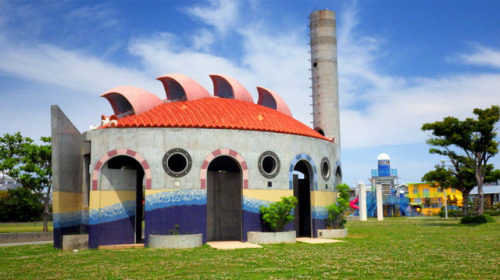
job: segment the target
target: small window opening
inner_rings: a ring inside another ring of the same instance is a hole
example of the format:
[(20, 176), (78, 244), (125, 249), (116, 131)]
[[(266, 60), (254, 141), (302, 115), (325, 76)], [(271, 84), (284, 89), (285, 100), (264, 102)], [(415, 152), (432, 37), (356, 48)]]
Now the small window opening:
[(262, 163), (262, 167), (265, 172), (269, 174), (272, 174), (274, 171), (276, 167), (276, 160), (271, 156), (267, 156), (263, 158)]
[(182, 172), (187, 166), (187, 160), (185, 156), (179, 153), (178, 153), (170, 156), (167, 161), (167, 164), (170, 170), (177, 173)]
[(280, 162), (278, 157), (275, 153), (270, 151), (265, 151), (267, 152), (262, 153), (258, 161), (258, 167), (261, 174), (263, 176), (270, 179), (276, 177), (279, 172), (280, 166)]
[(184, 150), (179, 148), (175, 148), (168, 151), (164, 156), (162, 162), (165, 172), (169, 175), (173, 177), (181, 177), (187, 174), (190, 170), (192, 165), (191, 158), (188, 152)]
[(330, 165), (329, 161), (325, 156), (322, 160), (321, 165), (321, 171), (322, 177), (326, 180), (328, 180), (330, 176)]

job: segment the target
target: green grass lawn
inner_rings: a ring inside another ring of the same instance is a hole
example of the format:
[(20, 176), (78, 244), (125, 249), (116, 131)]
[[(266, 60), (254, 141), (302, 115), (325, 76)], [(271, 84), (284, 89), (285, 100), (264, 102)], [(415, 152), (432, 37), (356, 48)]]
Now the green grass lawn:
[[(21, 223), (0, 223), (0, 233), (6, 233), (25, 232), (41, 232), (43, 229), (43, 222), (25, 222)], [(48, 227), (49, 231), (53, 231), (53, 226), (52, 222), (48, 222)]]
[(479, 225), (462, 225), (455, 219), (446, 220), (437, 218), (423, 219), (390, 218), (380, 222), (373, 220), (366, 222), (350, 221), (346, 224), (350, 232), (344, 243), (314, 244), (268, 245), (261, 249), (243, 249), (227, 251), (214, 250), (205, 245), (200, 248), (184, 250), (143, 249), (64, 251), (53, 249), (51, 245), (43, 245), (0, 247), (0, 279), (135, 279), (176, 278), (198, 279), (202, 278), (227, 279), (292, 279), (305, 278), (328, 279), (500, 279), (500, 219), (495, 223)]

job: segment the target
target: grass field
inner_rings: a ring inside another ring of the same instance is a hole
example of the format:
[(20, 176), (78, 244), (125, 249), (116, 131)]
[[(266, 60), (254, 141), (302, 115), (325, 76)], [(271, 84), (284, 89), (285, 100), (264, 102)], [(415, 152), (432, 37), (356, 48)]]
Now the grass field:
[[(43, 222), (26, 222), (22, 223), (0, 223), (0, 233), (6, 233), (25, 232), (41, 232), (43, 229)], [(53, 231), (53, 226), (51, 221), (50, 223), (49, 221), (48, 226), (49, 231)]]
[(380, 222), (373, 220), (366, 222), (348, 221), (349, 237), (343, 243), (315, 244), (268, 245), (261, 249), (243, 249), (227, 251), (219, 251), (205, 245), (200, 248), (184, 250), (144, 249), (65, 251), (56, 250), (49, 245), (43, 245), (0, 247), (0, 279), (176, 279), (198, 279), (202, 278), (217, 279), (295, 279), (303, 278), (324, 279), (500, 279), (500, 219), (496, 218), (498, 222), (479, 225), (461, 225), (457, 219), (446, 220), (437, 218), (423, 219), (390, 218)]

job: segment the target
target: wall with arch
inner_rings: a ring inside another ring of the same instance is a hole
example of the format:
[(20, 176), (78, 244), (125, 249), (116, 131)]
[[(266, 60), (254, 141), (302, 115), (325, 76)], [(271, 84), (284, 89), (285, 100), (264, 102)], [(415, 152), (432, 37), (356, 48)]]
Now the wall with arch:
[[(300, 160), (307, 160), (312, 165), (314, 182), (311, 191), (311, 215), (315, 232), (327, 216), (324, 206), (334, 202), (335, 166), (330, 163), (338, 163), (338, 157), (335, 153), (335, 143), (319, 139), (301, 136), (258, 131), (249, 131), (221, 129), (169, 128), (129, 128), (125, 129), (115, 129), (95, 130), (87, 132), (86, 138), (91, 144), (91, 192), (89, 212), (89, 224), (95, 225), (103, 222), (93, 218), (94, 214), (104, 210), (103, 204), (112, 208), (114, 204), (110, 198), (104, 203), (100, 189), (99, 172), (106, 161), (119, 155), (132, 157), (141, 164), (145, 172), (145, 225), (146, 239), (149, 234), (167, 234), (178, 224), (180, 233), (203, 233), (205, 238), (207, 227), (207, 168), (211, 161), (219, 156), (225, 155), (235, 159), (241, 168), (242, 178), (242, 240), (246, 240), (246, 231), (263, 230), (259, 212), (260, 206), (279, 200), (283, 196), (293, 195), (293, 187), (291, 182), (293, 166)], [(329, 176), (322, 176), (322, 163), (327, 157)], [(174, 156), (182, 160), (182, 165), (169, 166)], [(182, 155), (181, 151), (187, 154), (189, 158)], [(189, 167), (183, 167), (184, 161)], [(99, 194), (101, 198), (95, 198)]]

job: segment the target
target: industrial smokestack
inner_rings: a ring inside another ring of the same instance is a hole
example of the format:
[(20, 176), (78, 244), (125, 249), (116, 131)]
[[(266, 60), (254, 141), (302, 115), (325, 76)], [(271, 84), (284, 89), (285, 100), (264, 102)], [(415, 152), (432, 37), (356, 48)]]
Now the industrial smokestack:
[(340, 160), (340, 128), (339, 109), (338, 86), (337, 57), (336, 24), (335, 13), (328, 10), (319, 10), (310, 14), (310, 35), (311, 57), (311, 63), (313, 99), (313, 126), (315, 130), (327, 137), (334, 140), (337, 144), (337, 156)]

